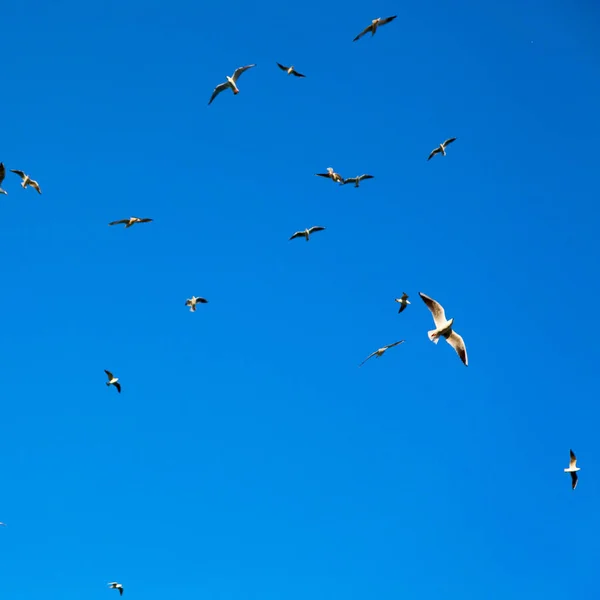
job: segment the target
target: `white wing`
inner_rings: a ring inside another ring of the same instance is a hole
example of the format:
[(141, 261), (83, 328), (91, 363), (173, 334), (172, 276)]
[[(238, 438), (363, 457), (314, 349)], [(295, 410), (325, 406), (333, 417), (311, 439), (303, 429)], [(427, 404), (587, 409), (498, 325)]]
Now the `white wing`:
[(463, 363), (468, 367), (468, 358), (466, 349), (463, 338), (459, 334), (454, 331), (452, 331), (451, 335), (445, 339), (455, 350)]
[(246, 66), (240, 67), (234, 71), (233, 75), (232, 76), (232, 80), (236, 83), (242, 73), (251, 68), (256, 66), (255, 64), (251, 64)]
[(230, 86), (229, 82), (224, 82), (215, 87), (215, 88), (210, 99), (208, 104), (210, 105), (215, 98), (222, 92), (228, 88), (230, 87)]
[(419, 294), (431, 312), (433, 317), (434, 322), (436, 327), (440, 327), (446, 323), (447, 321), (445, 316), (445, 312), (442, 306), (436, 301), (424, 294), (419, 291)]

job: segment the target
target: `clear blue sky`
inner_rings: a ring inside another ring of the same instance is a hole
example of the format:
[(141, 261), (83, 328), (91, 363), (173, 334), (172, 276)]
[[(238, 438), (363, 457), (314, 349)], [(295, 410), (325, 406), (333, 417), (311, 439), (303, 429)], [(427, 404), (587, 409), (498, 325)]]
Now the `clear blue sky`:
[[(14, 600), (115, 600), (106, 582), (121, 581), (130, 600), (174, 598), (217, 600), (522, 600), (591, 599), (597, 597), (600, 479), (597, 335), (591, 305), (598, 295), (598, 141), (600, 137), (600, 7), (591, 1), (376, 3), (352, 1), (277, 3), (40, 0), (8, 3), (2, 10), (2, 162), (39, 180), (42, 197), (8, 172), (0, 202), (2, 385), (0, 522), (0, 596)], [(467, 343), (470, 367), (464, 368), (450, 346), (426, 339), (433, 320), (417, 292), (439, 299)], [(207, 107), (213, 88), (238, 66), (258, 64), (239, 79), (240, 95), (223, 94)], [(344, 175), (374, 174), (359, 190), (314, 177), (330, 165)], [(355, 43), (351, 40), (374, 18), (396, 14), (397, 20)], [(574, 493), (567, 473), (569, 447), (576, 451), (582, 471)], [(315, 224), (327, 227), (310, 240), (287, 241), (292, 232)], [(155, 220), (126, 230), (106, 223), (133, 215)], [(400, 338), (407, 342), (357, 368), (369, 352)], [(444, 156), (425, 161), (432, 148), (451, 135), (459, 138)], [(210, 299), (192, 315), (183, 304), (194, 293)], [(105, 386), (104, 368), (121, 378), (123, 393)], [(393, 300), (406, 290), (413, 304), (399, 316)], [(274, 62), (295, 65), (307, 79), (287, 77)]]

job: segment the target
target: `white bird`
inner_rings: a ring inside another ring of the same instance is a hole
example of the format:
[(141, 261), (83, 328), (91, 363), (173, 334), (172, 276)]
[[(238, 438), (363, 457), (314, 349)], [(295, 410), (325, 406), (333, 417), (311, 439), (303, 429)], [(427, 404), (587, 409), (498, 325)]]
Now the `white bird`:
[(372, 36), (375, 35), (377, 28), (390, 22), (397, 18), (397, 15), (386, 18), (379, 18), (372, 20), (372, 23), (356, 36), (353, 41), (357, 41), (359, 39), (371, 30)]
[(305, 78), (306, 76), (296, 71), (293, 66), (287, 67), (277, 62), (276, 63), (279, 68), (287, 72), (288, 75), (292, 74), (296, 76), (297, 77)]
[(336, 182), (343, 184), (344, 183), (344, 179), (340, 174), (336, 173), (332, 167), (328, 167), (327, 169), (327, 173), (318, 173), (314, 175), (326, 178), (329, 178)]
[(205, 303), (209, 302), (205, 298), (192, 296), (192, 298), (186, 300), (185, 305), (190, 307), (190, 312), (195, 312), (196, 310), (196, 304), (199, 303)]
[(436, 301), (419, 291), (419, 294), (431, 312), (436, 326), (436, 329), (427, 332), (430, 340), (437, 344), (439, 340), (440, 336), (444, 337), (449, 344), (453, 347), (464, 364), (468, 367), (468, 360), (467, 353), (463, 338), (457, 333), (452, 330), (454, 318), (449, 320), (446, 319), (445, 312), (442, 306)]
[(5, 177), (6, 171), (4, 164), (0, 162), (0, 193), (3, 194), (8, 194), (5, 190), (1, 188), (1, 185)]
[(140, 218), (131, 216), (129, 219), (124, 219), (116, 221), (110, 222), (108, 226), (113, 226), (119, 224), (125, 224), (125, 228), (128, 228), (137, 223), (145, 223), (154, 221), (150, 218)]
[(377, 356), (377, 358), (381, 357), (385, 352), (388, 349), (400, 344), (404, 342), (406, 340), (401, 340), (396, 342), (378, 349), (369, 355), (359, 366), (360, 367), (368, 360), (373, 356)]
[(32, 179), (21, 170), (17, 170), (11, 169), (11, 171), (21, 177), (22, 180), (21, 185), (24, 189), (28, 186), (33, 187), (40, 194), (42, 193), (38, 182)]
[(242, 73), (251, 68), (256, 66), (256, 64), (253, 64), (241, 67), (237, 68), (231, 77), (227, 76), (226, 81), (216, 86), (213, 92), (208, 104), (210, 105), (216, 97), (222, 92), (228, 88), (232, 90), (234, 95), (238, 95), (239, 90), (236, 83)]
[(305, 237), (307, 243), (311, 234), (315, 232), (325, 230), (325, 227), (318, 226), (314, 226), (310, 228), (300, 231), (295, 232), (289, 239), (290, 241), (298, 237)]
[(576, 456), (572, 450), (570, 450), (570, 463), (569, 468), (565, 468), (563, 472), (568, 472), (571, 474), (572, 484), (572, 489), (575, 490), (578, 481), (578, 477), (577, 472), (581, 469), (576, 466), (577, 461)]
[(398, 313), (402, 313), (401, 312), (406, 309), (407, 305), (412, 304), (408, 300), (409, 296), (404, 292), (401, 298), (396, 298), (395, 301), (396, 302), (400, 304), (400, 307)]
[(113, 376), (113, 374), (109, 371), (105, 369), (106, 370), (104, 370), (107, 376), (109, 381), (105, 383), (107, 386), (114, 385), (120, 394), (121, 392), (121, 386), (118, 382), (119, 379)]
[(445, 149), (446, 147), (457, 139), (458, 138), (454, 137), (448, 139), (442, 143), (436, 148), (431, 152), (427, 160), (429, 161), (433, 156), (441, 152), (443, 156), (446, 156), (446, 152)]
[(108, 584), (111, 589), (118, 589), (121, 596), (122, 594), (123, 596), (123, 585), (117, 582), (112, 582)]
[(343, 180), (343, 184), (354, 183), (354, 187), (358, 188), (361, 180), (370, 179), (375, 177), (373, 176), (368, 174), (364, 174), (362, 175), (357, 177), (349, 178)]

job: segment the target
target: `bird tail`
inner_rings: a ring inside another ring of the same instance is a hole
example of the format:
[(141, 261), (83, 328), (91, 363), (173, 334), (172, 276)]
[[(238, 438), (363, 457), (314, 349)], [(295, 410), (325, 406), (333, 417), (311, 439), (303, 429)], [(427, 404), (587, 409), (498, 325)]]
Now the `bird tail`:
[(428, 331), (428, 336), (431, 341), (435, 344), (437, 344), (439, 340), (439, 334), (437, 329), (432, 330)]
[(234, 89), (233, 92), (234, 95), (237, 95), (239, 93), (239, 89)]

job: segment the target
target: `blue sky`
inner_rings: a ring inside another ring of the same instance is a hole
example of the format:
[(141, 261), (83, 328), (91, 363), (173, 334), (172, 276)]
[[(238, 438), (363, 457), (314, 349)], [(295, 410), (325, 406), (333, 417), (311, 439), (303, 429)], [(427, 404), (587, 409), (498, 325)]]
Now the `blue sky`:
[[(2, 162), (39, 180), (44, 195), (20, 188), (18, 177), (8, 172), (0, 202), (0, 246), (3, 280), (1, 468), (0, 594), (13, 600), (114, 598), (106, 582), (122, 581), (127, 599), (200, 598), (212, 600), (395, 599), (588, 599), (597, 592), (600, 487), (597, 379), (599, 357), (590, 305), (598, 294), (598, 158), (600, 83), (599, 7), (589, 0), (490, 3), (434, 0), (428, 3), (215, 3), (138, 1), (89, 3), (35, 1), (8, 4), (3, 10)], [(467, 344), (470, 367), (464, 368), (450, 347), (426, 339), (433, 320), (417, 292), (439, 299)], [(239, 79), (240, 95), (223, 94), (208, 108), (211, 90), (239, 65), (258, 64)], [(358, 190), (314, 177), (330, 165), (346, 176), (373, 174)], [(372, 19), (396, 14), (397, 20), (354, 44), (352, 40)], [(582, 469), (575, 493), (565, 472), (571, 447)], [(127, 230), (106, 223), (133, 215), (155, 219)], [(432, 148), (451, 135), (458, 138), (444, 156), (425, 161)], [(327, 227), (306, 243), (288, 236), (313, 224)], [(357, 368), (371, 351), (399, 339), (407, 342)], [(192, 315), (183, 304), (194, 293), (210, 299)], [(413, 304), (399, 316), (393, 299), (406, 290)], [(286, 77), (274, 62), (295, 65), (307, 78)], [(122, 381), (123, 394), (105, 386), (105, 368)]]

